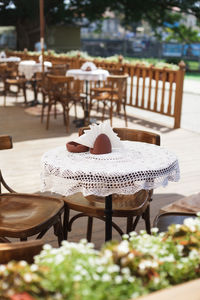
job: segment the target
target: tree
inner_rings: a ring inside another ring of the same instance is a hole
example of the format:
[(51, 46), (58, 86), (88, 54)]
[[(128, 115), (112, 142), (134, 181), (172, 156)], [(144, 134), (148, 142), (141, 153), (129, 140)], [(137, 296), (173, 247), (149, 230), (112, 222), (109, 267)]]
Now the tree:
[[(175, 6), (181, 14), (183, 12), (195, 15), (200, 20), (200, 6), (199, 1), (193, 0), (117, 0), (119, 1), (110, 0), (44, 0), (45, 25), (47, 26), (59, 24), (77, 24), (81, 26), (87, 26), (90, 22), (102, 19), (105, 11), (108, 10), (119, 12), (123, 25), (129, 25), (142, 20), (147, 20), (153, 28), (160, 26), (162, 26), (168, 17), (168, 14)], [(17, 49), (31, 48), (31, 40), (39, 40), (39, 0), (5, 0), (0, 2), (0, 25), (15, 25), (17, 33)]]

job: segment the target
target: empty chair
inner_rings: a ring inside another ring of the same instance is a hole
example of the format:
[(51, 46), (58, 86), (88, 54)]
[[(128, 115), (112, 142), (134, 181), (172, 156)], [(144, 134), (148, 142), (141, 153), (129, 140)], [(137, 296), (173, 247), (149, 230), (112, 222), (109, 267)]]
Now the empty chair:
[(173, 224), (183, 224), (185, 219), (191, 217), (195, 218), (196, 216), (196, 214), (192, 213), (174, 212), (170, 212), (168, 213), (164, 213), (157, 215), (155, 219), (154, 218), (153, 226), (158, 228), (159, 230), (159, 232), (165, 232), (167, 231), (169, 226)]
[(9, 89), (13, 86), (15, 86), (17, 89), (18, 90), (14, 93), (17, 99), (19, 91), (22, 90), (23, 92), (24, 99), (24, 103), (27, 104), (26, 88), (27, 80), (23, 75), (19, 74), (18, 69), (18, 64), (16, 63), (9, 63), (8, 62), (5, 76), (4, 87), (4, 107), (6, 104), (6, 99), (7, 95), (11, 90)]
[(64, 76), (66, 75), (66, 71), (69, 69), (69, 65), (67, 64), (52, 64), (54, 65), (50, 68), (49, 69), (49, 73), (52, 75), (57, 75)]
[(90, 100), (90, 105), (89, 109), (91, 110), (93, 105), (94, 100), (95, 101), (99, 103), (101, 102), (103, 104), (102, 115), (102, 122), (104, 119), (105, 113), (105, 109), (108, 108), (109, 112), (110, 123), (112, 127), (112, 120), (114, 109), (114, 105), (116, 108), (116, 112), (119, 114), (121, 110), (121, 106), (123, 106), (125, 123), (125, 126), (127, 126), (126, 105), (127, 80), (128, 76), (129, 75), (110, 75), (107, 79), (104, 86), (99, 88), (95, 88), (91, 89)]
[[(58, 243), (60, 244), (63, 238), (63, 230), (61, 220), (61, 215), (63, 211), (64, 205), (63, 201), (59, 199), (51, 197), (34, 194), (30, 194), (16, 193), (13, 189), (8, 186), (3, 177), (0, 170), (0, 242), (10, 242), (9, 238), (18, 238), (22, 241), (26, 241), (28, 237), (36, 235), (36, 239), (42, 238), (47, 231), (52, 227), (54, 227), (54, 232), (58, 239)], [(11, 137), (4, 135), (6, 136), (0, 136), (0, 150), (12, 148), (12, 141)], [(6, 190), (11, 193), (2, 193), (2, 186)]]
[(75, 112), (75, 118), (76, 120), (77, 116), (76, 104), (82, 102), (83, 98), (81, 95), (81, 88), (82, 86), (80, 81), (76, 81), (73, 77), (69, 76), (61, 76), (48, 74), (47, 77), (48, 81), (47, 85), (48, 99), (48, 104), (47, 121), (46, 126), (47, 130), (49, 128), (50, 112), (53, 105), (54, 105), (54, 115), (56, 119), (56, 104), (61, 104), (63, 111), (64, 124), (65, 124), (67, 132), (69, 132), (69, 113), (70, 109), (74, 104)]
[[(146, 229), (150, 234), (150, 203), (153, 191), (142, 190), (137, 193), (133, 195), (122, 195), (116, 194), (112, 195), (113, 211), (113, 217), (127, 218), (127, 225), (126, 232), (129, 233), (135, 229), (141, 216), (145, 221), (145, 225)], [(62, 197), (65, 202), (64, 231), (64, 235), (67, 240), (68, 231), (71, 231), (73, 222), (79, 218), (87, 216), (88, 217), (87, 238), (89, 242), (91, 240), (92, 232), (93, 217), (100, 219), (105, 221), (105, 202), (104, 197), (90, 196), (84, 197), (79, 194), (77, 194), (67, 197)], [(160, 145), (160, 136), (157, 134), (149, 132), (139, 130), (123, 128), (114, 128), (113, 131), (118, 134), (121, 140), (137, 141)], [(113, 226), (118, 232), (121, 236), (123, 233), (122, 229), (118, 225), (113, 222)], [(74, 210), (80, 212), (70, 219), (70, 210)], [(86, 127), (80, 129), (79, 134), (82, 135), (85, 129), (86, 130), (90, 128)]]

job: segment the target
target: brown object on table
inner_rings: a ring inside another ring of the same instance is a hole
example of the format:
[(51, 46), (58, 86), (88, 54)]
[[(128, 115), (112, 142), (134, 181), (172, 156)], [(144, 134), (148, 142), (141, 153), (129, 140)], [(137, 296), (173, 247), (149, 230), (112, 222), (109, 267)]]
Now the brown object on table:
[(89, 151), (89, 147), (85, 146), (75, 142), (71, 141), (72, 142), (68, 142), (66, 145), (67, 150), (70, 152), (78, 153), (85, 152)]
[[(42, 238), (47, 231), (52, 227), (54, 227), (54, 232), (58, 239), (59, 246), (63, 238), (63, 231), (61, 219), (61, 215), (64, 209), (64, 204), (62, 200), (56, 198), (34, 194), (27, 194), (17, 193), (7, 185), (0, 171), (0, 241), (5, 242), (10, 242), (7, 238), (18, 238), (22, 241), (26, 241), (29, 236), (37, 235), (37, 239)], [(0, 136), (0, 150), (12, 148), (12, 141), (11, 137), (7, 136)], [(2, 193), (2, 187), (4, 187), (9, 193)]]
[[(123, 217), (127, 218), (127, 223), (126, 232), (129, 233), (135, 229), (141, 217), (144, 219), (145, 223), (146, 230), (150, 233), (151, 224), (150, 223), (150, 202), (152, 199), (153, 190), (148, 191), (146, 190), (142, 190), (137, 193), (130, 195), (113, 194), (112, 197), (113, 212), (112, 217)], [(92, 195), (88, 197), (85, 197), (80, 193), (67, 197), (62, 197), (65, 203), (64, 225), (64, 236), (67, 240), (68, 231), (71, 231), (72, 225), (74, 221), (80, 217), (88, 217), (87, 234), (87, 240), (91, 242), (93, 221), (93, 216), (101, 220), (105, 221), (105, 197), (99, 197)], [(132, 129), (122, 128), (114, 128), (113, 131), (118, 134), (121, 140), (126, 140), (133, 141), (144, 142), (152, 144), (160, 145), (160, 137), (158, 134), (150, 132)], [(116, 223), (112, 222), (112, 225), (119, 234), (122, 235), (125, 233), (122, 230)], [(70, 209), (80, 212), (69, 220), (69, 218)], [(83, 134), (85, 130), (89, 130), (89, 127), (85, 127), (79, 129), (79, 135)]]
[(0, 264), (6, 264), (10, 261), (13, 260), (17, 261), (24, 260), (28, 262), (29, 263), (33, 263), (33, 257), (38, 254), (39, 254), (42, 249), (44, 242), (43, 240), (31, 240), (29, 241), (22, 242), (8, 243), (0, 243)]
[(96, 140), (95, 140), (93, 148), (90, 149), (90, 153), (93, 154), (105, 154), (110, 153), (112, 152), (112, 148), (110, 140), (107, 135), (103, 134), (99, 134), (101, 135), (97, 136)]
[(91, 67), (88, 66), (85, 70), (86, 71), (92, 71)]

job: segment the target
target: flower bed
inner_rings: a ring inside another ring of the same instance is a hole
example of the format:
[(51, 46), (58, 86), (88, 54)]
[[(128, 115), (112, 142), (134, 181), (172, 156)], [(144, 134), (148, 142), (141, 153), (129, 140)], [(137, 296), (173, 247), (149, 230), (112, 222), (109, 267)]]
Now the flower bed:
[[(157, 229), (152, 229), (152, 235), (148, 235), (145, 231), (141, 231), (140, 234), (133, 232), (129, 236), (125, 235), (121, 243), (113, 241), (104, 245), (101, 251), (94, 250), (93, 244), (82, 241), (79, 243), (71, 243), (64, 241), (61, 248), (53, 248), (49, 245), (45, 245), (41, 253), (35, 257), (35, 264), (29, 265), (25, 262), (11, 262), (6, 265), (0, 265), (0, 299), (63, 299), (76, 300), (74, 299), (100, 300), (107, 299), (112, 300), (116, 299), (120, 300), (133, 299), (145, 294), (196, 278), (200, 278), (200, 216), (195, 219), (189, 218), (185, 220), (184, 225), (171, 225), (166, 233), (157, 234)], [(22, 293), (19, 297), (15, 294)]]

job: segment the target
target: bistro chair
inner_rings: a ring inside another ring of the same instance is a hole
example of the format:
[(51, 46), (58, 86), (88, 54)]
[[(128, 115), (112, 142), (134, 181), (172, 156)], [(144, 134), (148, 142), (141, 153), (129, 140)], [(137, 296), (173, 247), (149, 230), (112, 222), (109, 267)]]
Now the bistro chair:
[[(126, 233), (133, 231), (136, 227), (141, 217), (144, 219), (147, 232), (150, 233), (150, 202), (152, 198), (153, 191), (142, 190), (137, 193), (133, 195), (112, 194), (113, 212), (113, 217), (127, 218)], [(105, 202), (104, 197), (90, 196), (84, 197), (80, 194), (76, 194), (69, 197), (63, 197), (65, 204), (64, 224), (63, 228), (64, 232), (64, 238), (67, 239), (68, 231), (71, 231), (72, 225), (74, 221), (80, 217), (88, 216), (87, 235), (87, 240), (91, 242), (92, 233), (93, 217), (95, 217), (104, 221), (105, 221)], [(123, 128), (114, 128), (113, 131), (118, 134), (121, 140), (125, 140), (143, 142), (154, 144), (160, 146), (160, 136), (157, 134), (145, 131)], [(112, 225), (121, 236), (124, 233), (118, 225), (113, 222)], [(70, 219), (70, 210), (78, 211), (79, 213)], [(84, 131), (89, 129), (89, 127), (83, 127), (85, 128), (80, 128), (79, 135), (83, 135)]]
[(174, 212), (171, 212), (167, 213), (163, 213), (156, 216), (153, 222), (153, 226), (158, 228), (159, 230), (159, 232), (166, 232), (171, 224), (183, 224), (185, 219), (190, 217), (195, 218), (196, 216), (196, 214), (192, 213)]
[(49, 74), (54, 75), (56, 75), (65, 76), (67, 71), (69, 68), (69, 64), (52, 64), (54, 65), (50, 68), (48, 68), (48, 70)]
[(126, 75), (110, 75), (107, 79), (103, 87), (96, 87), (91, 89), (90, 96), (90, 101), (89, 110), (91, 111), (93, 104), (94, 100), (98, 103), (102, 103), (103, 104), (102, 113), (102, 121), (104, 121), (105, 111), (107, 107), (109, 111), (109, 113), (110, 123), (112, 127), (112, 119), (114, 108), (114, 104), (116, 107), (116, 112), (119, 114), (121, 110), (121, 106), (123, 106), (124, 113), (125, 125), (127, 127), (126, 105), (127, 81), (128, 75), (124, 74)]
[[(36, 239), (42, 238), (47, 231), (52, 227), (54, 227), (54, 232), (58, 239), (58, 243), (60, 244), (63, 238), (63, 230), (61, 220), (61, 215), (64, 208), (64, 204), (62, 200), (52, 197), (34, 194), (28, 194), (18, 193), (8, 186), (3, 177), (0, 170), (0, 242), (10, 242), (9, 238), (18, 238), (22, 241), (26, 241), (28, 237), (32, 236), (37, 235)], [(12, 149), (12, 141), (11, 137), (5, 135), (0, 137), (0, 150), (8, 149)], [(2, 187), (3, 187), (10, 193), (2, 193)]]
[(4, 106), (6, 106), (6, 98), (8, 93), (11, 92), (11, 87), (14, 86), (18, 89), (16, 90), (18, 91), (14, 92), (17, 100), (18, 94), (22, 89), (24, 98), (24, 102), (27, 106), (27, 100), (26, 89), (27, 79), (22, 75), (18, 72), (18, 64), (16, 63), (7, 63), (7, 67), (5, 76), (4, 87)]
[(21, 261), (21, 260), (25, 261), (29, 263), (33, 263), (34, 259), (34, 256), (39, 254), (43, 248), (44, 242), (43, 240), (31, 240), (29, 241), (22, 242), (6, 243), (0, 243), (0, 264), (6, 264), (13, 260), (16, 261)]
[(74, 80), (75, 79), (71, 76), (63, 76), (47, 74), (48, 81), (47, 85), (48, 99), (48, 107), (47, 118), (46, 129), (49, 129), (50, 112), (53, 105), (54, 105), (54, 116), (56, 119), (56, 106), (58, 103), (62, 105), (63, 111), (63, 117), (67, 132), (69, 132), (69, 112), (72, 106), (74, 106), (75, 112), (75, 119), (77, 119), (77, 109), (76, 107), (77, 103), (82, 103), (85, 97), (81, 95), (81, 90), (82, 86), (80, 81)]

